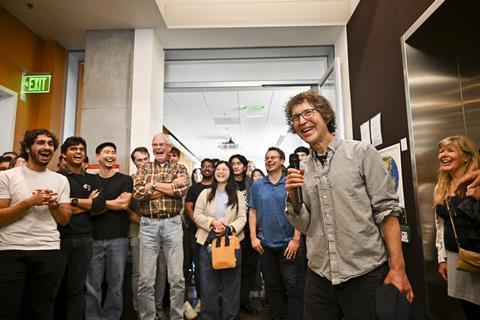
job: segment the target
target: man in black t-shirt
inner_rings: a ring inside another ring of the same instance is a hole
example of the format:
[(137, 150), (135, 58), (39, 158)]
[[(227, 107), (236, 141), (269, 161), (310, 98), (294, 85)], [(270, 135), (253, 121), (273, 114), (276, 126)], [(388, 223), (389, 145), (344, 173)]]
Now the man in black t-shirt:
[[(247, 216), (247, 222), (244, 229), (245, 238), (241, 241), (242, 263), (242, 267), (240, 300), (240, 312), (253, 316), (258, 314), (258, 312), (250, 303), (249, 299), (251, 290), (253, 286), (255, 278), (258, 259), (256, 251), (252, 248), (251, 244), (248, 219), (248, 213)], [(232, 167), (235, 181), (239, 191), (241, 191), (244, 196), (247, 203), (247, 209), (248, 211), (249, 195), (250, 188), (252, 181), (250, 177), (246, 175), (248, 162), (245, 156), (238, 154), (230, 156), (229, 162)]]
[[(66, 139), (61, 148), (61, 155), (66, 165), (58, 172), (67, 178), (70, 186), (70, 192), (72, 215), (69, 223), (65, 226), (57, 225), (60, 233), (60, 256), (55, 278), (54, 292), (57, 297), (55, 312), (55, 319), (82, 319), (85, 299), (85, 283), (88, 268), (92, 254), (92, 233), (93, 229), (90, 212), (94, 199), (99, 195), (96, 189), (96, 177), (83, 171), (82, 165), (85, 159), (87, 146), (84, 138), (72, 136)], [(67, 291), (63, 296), (57, 295), (63, 279)]]
[[(123, 307), (122, 292), (124, 273), (128, 250), (128, 239), (129, 217), (127, 212), (132, 196), (133, 182), (130, 176), (115, 172), (114, 167), (116, 160), (116, 145), (111, 142), (106, 142), (99, 145), (96, 149), (96, 157), (101, 169), (97, 176), (97, 187), (101, 201), (98, 205), (94, 203), (92, 210), (93, 230), (93, 253), (87, 276), (86, 286), (87, 290), (86, 294), (85, 319), (120, 319)], [(105, 275), (107, 286), (104, 303), (102, 308), (102, 283)]]
[[(210, 188), (213, 181), (214, 165), (213, 161), (207, 158), (202, 160), (201, 165), (202, 180), (199, 182), (191, 186), (187, 192), (184, 208), (185, 208), (185, 212), (190, 221), (187, 227), (187, 231), (190, 238), (191, 257), (195, 265), (195, 287), (199, 301), (195, 307), (195, 312), (189, 312), (192, 308), (187, 298), (184, 306), (185, 316), (190, 319), (195, 318), (195, 313), (200, 313), (200, 304), (201, 294), (200, 290), (199, 253), (200, 246), (196, 241), (197, 226), (195, 224), (193, 216), (196, 201), (201, 192), (205, 189)], [(185, 263), (190, 267), (192, 266), (192, 260)], [(189, 274), (186, 274), (185, 278), (186, 280)]]

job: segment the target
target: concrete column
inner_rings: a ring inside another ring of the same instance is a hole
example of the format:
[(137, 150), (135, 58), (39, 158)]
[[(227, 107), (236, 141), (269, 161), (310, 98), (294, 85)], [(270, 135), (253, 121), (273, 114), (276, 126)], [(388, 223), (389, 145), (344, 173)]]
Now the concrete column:
[(132, 114), (132, 74), (133, 68), (134, 30), (107, 30), (105, 31), (88, 31), (86, 37), (84, 85), (84, 103), (82, 113), (81, 135), (86, 139), (88, 146), (88, 154), (91, 163), (96, 163), (95, 148), (98, 144), (107, 141), (114, 142), (117, 146), (117, 161), (120, 165), (120, 172), (129, 173), (130, 159), (129, 161)]

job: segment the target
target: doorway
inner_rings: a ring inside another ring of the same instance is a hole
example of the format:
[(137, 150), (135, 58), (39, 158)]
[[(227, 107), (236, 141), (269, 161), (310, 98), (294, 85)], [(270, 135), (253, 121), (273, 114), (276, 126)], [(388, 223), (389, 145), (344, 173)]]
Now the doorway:
[(17, 105), (17, 99), (18, 95), (16, 92), (9, 89), (1, 85), (0, 86), (0, 137), (3, 137), (0, 140), (0, 153), (13, 150), (13, 145), (15, 128), (15, 124)]

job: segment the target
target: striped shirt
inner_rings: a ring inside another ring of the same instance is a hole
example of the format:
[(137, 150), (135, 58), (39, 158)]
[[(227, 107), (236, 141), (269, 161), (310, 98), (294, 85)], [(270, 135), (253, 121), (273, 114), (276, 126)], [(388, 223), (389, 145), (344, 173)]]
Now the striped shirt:
[[(138, 168), (134, 180), (134, 198), (138, 200), (138, 213), (145, 215), (155, 215), (178, 214), (182, 207), (182, 197), (186, 194), (190, 181), (187, 170), (183, 165), (173, 163), (169, 161), (162, 164), (156, 161), (146, 163)], [(170, 183), (173, 191), (173, 196), (168, 195), (161, 193), (160, 197), (156, 199), (151, 199), (151, 192), (145, 189), (146, 183)], [(185, 182), (173, 181), (181, 176), (185, 176)]]

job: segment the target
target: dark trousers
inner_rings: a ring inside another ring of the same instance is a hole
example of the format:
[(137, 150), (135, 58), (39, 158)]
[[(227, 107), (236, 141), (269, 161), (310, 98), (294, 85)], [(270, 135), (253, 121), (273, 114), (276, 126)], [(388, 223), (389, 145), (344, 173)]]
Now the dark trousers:
[(252, 248), (250, 238), (246, 237), (240, 243), (241, 247), (242, 257), (241, 280), (240, 305), (245, 305), (249, 304), (250, 293), (254, 284), (256, 273), (257, 268), (258, 256), (257, 252)]
[(464, 310), (466, 320), (478, 320), (480, 317), (480, 305), (475, 304), (471, 302), (464, 300), (460, 300), (461, 303)]
[(364, 320), (370, 318), (370, 304), (375, 294), (375, 289), (383, 284), (383, 282), (388, 272), (388, 265), (385, 263), (368, 273), (358, 277), (349, 280), (339, 285), (334, 285), (327, 279), (318, 275), (310, 269), (308, 270), (305, 291), (304, 320), (317, 320), (321, 314), (322, 319), (329, 320), (338, 320), (342, 319), (349, 320)]
[(198, 299), (201, 299), (201, 289), (200, 270), (199, 253), (201, 245), (196, 242), (196, 233), (197, 229), (192, 226), (188, 226), (184, 228), (184, 240), (183, 244), (184, 252), (184, 265), (185, 291), (185, 302), (188, 298), (188, 287), (190, 284), (191, 277), (190, 270), (192, 269), (193, 271), (196, 294)]
[(273, 319), (285, 319), (283, 311), (285, 296), (287, 297), (288, 319), (303, 319), (303, 303), (304, 277), (302, 273), (303, 265), (303, 260), (301, 256), (301, 251), (298, 251), (296, 259), (292, 260), (287, 260), (284, 256), (285, 248), (270, 248), (263, 245), (264, 253), (261, 257), (261, 262), (263, 266), (264, 279), (268, 298), (269, 299), (271, 315)]
[[(207, 246), (200, 246), (200, 265), (202, 298), (201, 313), (202, 320), (235, 320), (239, 318), (240, 306), (240, 290), (241, 268), (241, 254), (237, 258), (237, 267), (232, 269), (216, 270), (212, 268), (211, 255), (208, 251)], [(219, 305), (220, 293), (221, 291), (221, 305)]]
[[(92, 247), (93, 239), (90, 235), (85, 237), (65, 237), (61, 239), (61, 246), (58, 267), (55, 277), (54, 292), (57, 300), (57, 304), (66, 302), (66, 314), (56, 314), (56, 319), (83, 319), (83, 315), (85, 300), (85, 283), (88, 269), (92, 254)], [(63, 297), (57, 296), (63, 280), (66, 291), (66, 301)], [(56, 308), (56, 313), (63, 311), (62, 308)]]
[(51, 320), (53, 316), (54, 290), (54, 276), (59, 254), (58, 250), (35, 250), (30, 251), (16, 250), (8, 250), (6, 251), (0, 251), (0, 319), (19, 319)]

